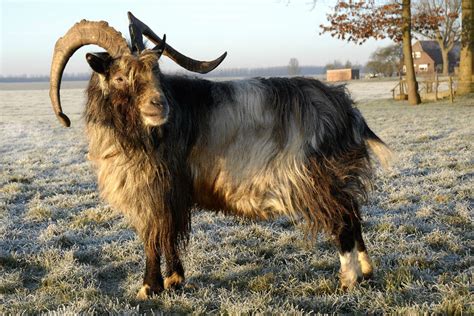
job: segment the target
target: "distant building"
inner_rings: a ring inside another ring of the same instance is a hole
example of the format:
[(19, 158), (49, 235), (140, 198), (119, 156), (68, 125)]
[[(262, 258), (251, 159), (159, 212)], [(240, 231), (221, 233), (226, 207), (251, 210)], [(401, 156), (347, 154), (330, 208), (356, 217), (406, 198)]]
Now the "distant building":
[[(433, 74), (437, 72), (441, 72), (443, 67), (443, 62), (442, 57), (441, 50), (437, 41), (431, 40), (427, 40), (425, 41), (418, 41), (412, 45), (412, 50), (414, 66), (416, 74)], [(455, 67), (459, 65), (460, 49), (460, 45), (458, 42), (448, 54), (449, 64), (449, 72), (453, 72)], [(406, 68), (407, 67), (403, 66), (403, 71), (406, 72)]]
[(356, 79), (360, 79), (360, 74), (359, 69), (352, 69), (349, 68), (345, 69), (339, 69), (327, 70), (326, 74), (327, 76), (327, 81), (331, 82), (338, 81), (346, 81)]

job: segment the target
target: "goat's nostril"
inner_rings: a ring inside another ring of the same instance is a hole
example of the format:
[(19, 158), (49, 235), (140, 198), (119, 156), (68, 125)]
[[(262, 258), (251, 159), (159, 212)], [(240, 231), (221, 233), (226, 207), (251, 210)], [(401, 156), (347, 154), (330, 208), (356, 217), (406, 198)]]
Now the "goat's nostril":
[(151, 99), (151, 104), (155, 106), (161, 106), (161, 102), (160, 98), (156, 97)]

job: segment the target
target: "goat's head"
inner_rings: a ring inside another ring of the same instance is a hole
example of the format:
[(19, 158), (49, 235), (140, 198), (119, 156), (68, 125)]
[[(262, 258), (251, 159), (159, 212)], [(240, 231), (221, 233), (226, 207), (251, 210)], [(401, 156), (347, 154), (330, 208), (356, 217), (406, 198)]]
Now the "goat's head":
[[(86, 55), (87, 61), (96, 74), (99, 81), (99, 86), (104, 96), (110, 100), (111, 110), (120, 113), (128, 112), (140, 113), (142, 123), (146, 126), (158, 126), (165, 123), (168, 117), (169, 107), (159, 82), (160, 75), (158, 60), (163, 53), (185, 68), (194, 72), (205, 73), (210, 71), (219, 65), (225, 57), (226, 53), (214, 61), (206, 62), (194, 60), (181, 54), (166, 43), (165, 37), (162, 39), (157, 36), (146, 25), (129, 13), (130, 25), (130, 30), (132, 37), (132, 50), (128, 47), (127, 43), (120, 33), (111, 27), (105, 22), (94, 22), (83, 20), (72, 27), (56, 44), (53, 57), (50, 76), (50, 98), (57, 117), (64, 126), (70, 126), (70, 120), (62, 111), (59, 89), (63, 72), (68, 61), (75, 51), (84, 45), (95, 44), (107, 51), (103, 53), (90, 53)], [(155, 43), (156, 47), (150, 50), (146, 49), (143, 44), (142, 33)]]
[(116, 123), (125, 128), (132, 128), (137, 119), (140, 119), (144, 126), (152, 127), (161, 125), (165, 123), (168, 117), (169, 107), (167, 100), (161, 89), (159, 78), (160, 74), (157, 62), (163, 51), (165, 41), (162, 41), (162, 47), (156, 47), (152, 50), (145, 50), (135, 55), (127, 54), (114, 58), (107, 53), (90, 53), (86, 55), (86, 59), (91, 67), (97, 75), (98, 82), (97, 87), (100, 88), (102, 96), (110, 101), (106, 104), (111, 108), (105, 109), (116, 119)]

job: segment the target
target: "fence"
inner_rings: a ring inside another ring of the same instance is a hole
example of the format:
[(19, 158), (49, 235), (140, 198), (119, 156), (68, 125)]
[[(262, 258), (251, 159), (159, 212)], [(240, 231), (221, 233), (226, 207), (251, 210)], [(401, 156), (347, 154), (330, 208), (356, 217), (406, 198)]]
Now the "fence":
[[(435, 78), (427, 78), (417, 79), (418, 83), (418, 91), (422, 100), (429, 100), (434, 101), (445, 98), (445, 97), (449, 97), (451, 102), (455, 101), (454, 100), (455, 90), (455, 79), (451, 76), (447, 78), (439, 79), (437, 75)], [(407, 90), (408, 92), (407, 84), (405, 79), (401, 79), (397, 84), (391, 91), (394, 100), (404, 100), (408, 99)]]

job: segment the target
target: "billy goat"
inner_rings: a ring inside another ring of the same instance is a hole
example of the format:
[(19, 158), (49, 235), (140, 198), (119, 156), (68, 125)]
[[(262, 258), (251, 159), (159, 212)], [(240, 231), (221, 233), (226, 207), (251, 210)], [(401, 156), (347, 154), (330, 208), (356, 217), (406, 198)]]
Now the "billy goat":
[[(331, 87), (310, 78), (258, 78), (239, 81), (217, 82), (181, 76), (164, 75), (159, 69), (158, 60), (163, 53), (185, 68), (197, 72), (206, 72), (216, 68), (226, 55), (210, 62), (200, 62), (182, 55), (157, 36), (144, 24), (129, 13), (132, 42), (130, 47), (120, 33), (103, 22), (82, 21), (73, 26), (56, 44), (51, 68), (50, 97), (56, 116), (67, 127), (71, 123), (62, 111), (59, 94), (61, 77), (67, 61), (79, 47), (89, 44), (95, 44), (105, 49), (105, 53), (91, 53), (86, 56), (93, 73), (88, 86), (85, 116), (89, 145), (89, 156), (97, 170), (99, 187), (103, 198), (125, 214), (145, 244), (146, 268), (143, 285), (138, 294), (138, 298), (145, 298), (164, 289), (179, 287), (184, 281), (184, 270), (179, 257), (189, 238), (192, 208), (197, 207), (260, 219), (285, 215), (297, 221), (305, 221), (307, 229), (314, 234), (321, 229), (334, 237), (341, 261), (340, 276), (342, 288), (352, 288), (360, 277), (370, 277), (374, 270), (362, 237), (359, 206), (366, 198), (372, 170), (368, 151), (369, 147), (384, 162), (391, 152), (371, 130), (342, 87)], [(158, 45), (153, 50), (145, 49), (142, 34)], [(165, 279), (160, 271), (160, 260), (163, 255), (166, 263)]]

